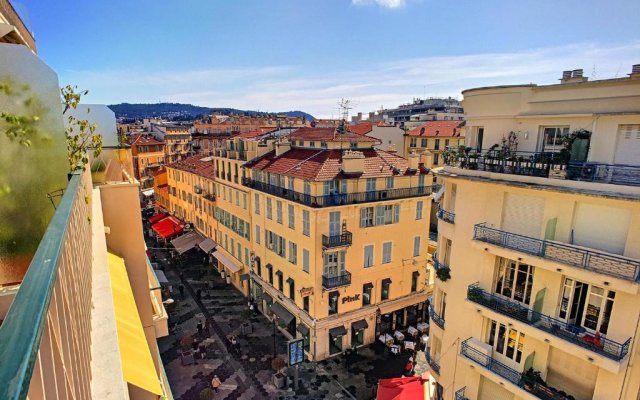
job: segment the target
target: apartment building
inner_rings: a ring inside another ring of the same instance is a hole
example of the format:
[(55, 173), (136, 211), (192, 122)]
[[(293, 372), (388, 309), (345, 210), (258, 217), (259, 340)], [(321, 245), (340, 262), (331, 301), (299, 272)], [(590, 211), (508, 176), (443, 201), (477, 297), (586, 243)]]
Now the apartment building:
[(157, 171), (156, 170), (153, 180), (154, 208), (159, 212), (164, 211), (168, 211), (171, 209), (169, 192), (167, 168), (163, 168)]
[(425, 164), (427, 168), (436, 168), (444, 165), (444, 160), (442, 154), (447, 148), (451, 147), (456, 148), (465, 144), (465, 139), (463, 131), (464, 121), (429, 121), (407, 132), (404, 136), (404, 154), (409, 154), (413, 151), (419, 153), (423, 153), (427, 156)]
[(438, 252), (433, 261), (436, 274), (428, 361), (436, 384), (436, 397), (446, 399), (637, 399), (640, 388), (640, 366), (637, 351), (640, 322), (640, 66), (635, 66), (629, 77), (588, 82), (580, 70), (565, 72), (559, 84), (503, 86), (472, 89), (463, 92), (468, 131), (467, 146), (473, 148), (451, 157), (440, 175), (446, 187), (438, 224)]
[(214, 171), (211, 157), (192, 156), (168, 165), (166, 170), (169, 198), (169, 205), (168, 210), (184, 221), (191, 223), (196, 230), (206, 237), (213, 237), (216, 224), (213, 218), (215, 205)]
[[(408, 160), (391, 153), (375, 149), (377, 139), (329, 128), (304, 128), (284, 136), (273, 134), (240, 135), (229, 140), (227, 149), (219, 150), (214, 158), (216, 179), (216, 217), (218, 224), (215, 239), (219, 246), (213, 254), (221, 271), (231, 276), (231, 282), (256, 301), (258, 309), (275, 320), (283, 333), (290, 338), (301, 337), (305, 339), (305, 349), (311, 359), (322, 360), (349, 348), (372, 343), (379, 335), (427, 320), (427, 299), (430, 294), (430, 272), (427, 268), (429, 239), (428, 227), (431, 186), (426, 183), (426, 172), (417, 155)], [(411, 240), (395, 240), (404, 232), (412, 232)]]
[(164, 143), (155, 139), (153, 136), (137, 133), (128, 137), (127, 142), (131, 147), (131, 151), (133, 159), (134, 174), (136, 178), (140, 183), (142, 189), (153, 188), (153, 178), (156, 172), (164, 167), (165, 159), (165, 154)]
[(266, 130), (270, 130), (282, 128), (299, 128), (309, 126), (311, 122), (302, 117), (291, 117), (284, 115), (251, 116), (247, 115), (226, 115), (214, 114), (202, 120), (194, 122), (194, 129), (198, 132), (209, 135), (214, 134), (229, 134), (242, 133), (261, 129)]
[(165, 130), (162, 135), (165, 145), (165, 162), (169, 164), (183, 159), (190, 155), (191, 147), (191, 125), (174, 125), (166, 124), (161, 127)]

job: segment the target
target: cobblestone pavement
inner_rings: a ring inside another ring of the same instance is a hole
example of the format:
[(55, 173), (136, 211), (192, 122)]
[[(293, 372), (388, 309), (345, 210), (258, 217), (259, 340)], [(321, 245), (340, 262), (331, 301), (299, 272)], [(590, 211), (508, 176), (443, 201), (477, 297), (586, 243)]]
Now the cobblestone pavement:
[[(380, 343), (359, 349), (357, 354), (349, 358), (350, 364), (347, 369), (345, 356), (340, 356), (317, 363), (306, 362), (299, 366), (300, 385), (298, 391), (293, 390), (293, 382), (284, 390), (276, 389), (272, 382), (273, 326), (261, 313), (251, 318), (252, 333), (242, 335), (239, 328), (243, 322), (241, 312), (247, 309), (247, 299), (231, 285), (227, 284), (217, 275), (204, 275), (203, 254), (192, 249), (177, 261), (170, 261), (167, 250), (157, 249), (158, 245), (152, 240), (148, 240), (152, 261), (159, 263), (173, 288), (172, 298), (176, 299), (176, 307), (169, 312), (170, 335), (157, 341), (173, 394), (176, 399), (199, 400), (200, 391), (209, 386), (212, 379), (216, 374), (223, 384), (214, 398), (230, 400), (269, 399), (373, 399), (378, 378), (400, 377), (409, 354), (396, 356), (388, 355)], [(183, 365), (180, 355), (181, 346), (188, 345), (183, 338), (191, 336), (207, 349), (204, 358), (196, 358), (195, 364)], [(286, 338), (277, 331), (276, 346), (278, 355), (286, 359)], [(232, 335), (237, 338), (237, 346), (232, 346), (228, 338)], [(201, 321), (205, 327), (202, 334), (198, 334), (197, 325)], [(185, 286), (184, 299), (180, 297), (179, 284)], [(201, 290), (201, 300), (197, 301), (197, 292)], [(294, 372), (288, 371), (287, 376), (292, 377)]]

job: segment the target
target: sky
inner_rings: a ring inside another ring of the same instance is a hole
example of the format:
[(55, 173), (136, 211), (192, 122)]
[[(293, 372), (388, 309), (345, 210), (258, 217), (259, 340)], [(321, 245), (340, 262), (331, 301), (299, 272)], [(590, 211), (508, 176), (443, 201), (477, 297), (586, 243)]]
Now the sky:
[(267, 111), (303, 110), (317, 117), (338, 117), (338, 102), (343, 98), (353, 101), (351, 113), (374, 111), (410, 102), (417, 97), (450, 96), (462, 99), (461, 90), (479, 86), (531, 83), (546, 84), (558, 82), (563, 70), (583, 68), (586, 76), (598, 79), (626, 76), (640, 60), (640, 5), (637, 0), (504, 0), (464, 0), (450, 1), (416, 0), (22, 0), (11, 0), (35, 36), (40, 57), (58, 73), (61, 85), (72, 84), (90, 91), (85, 100), (90, 103), (179, 102), (211, 107), (229, 107)]

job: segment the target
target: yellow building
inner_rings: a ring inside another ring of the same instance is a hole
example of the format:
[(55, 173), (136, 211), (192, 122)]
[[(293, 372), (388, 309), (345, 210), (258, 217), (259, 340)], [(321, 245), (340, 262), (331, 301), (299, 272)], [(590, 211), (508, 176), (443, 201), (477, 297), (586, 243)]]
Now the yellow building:
[(157, 171), (164, 167), (165, 161), (165, 154), (164, 143), (156, 140), (154, 137), (144, 134), (134, 134), (129, 137), (127, 142), (131, 147), (131, 151), (133, 158), (134, 175), (141, 185), (141, 188), (146, 189), (153, 187), (153, 177)]
[[(303, 128), (283, 138), (275, 134), (245, 133), (228, 140), (226, 149), (216, 150), (214, 155), (217, 200), (216, 215), (218, 226), (216, 233), (218, 268), (232, 277), (232, 282), (256, 301), (259, 310), (271, 317), (275, 315), (279, 326), (287, 337), (304, 337), (306, 350), (310, 359), (321, 360), (351, 347), (372, 343), (381, 334), (426, 322), (426, 302), (430, 292), (430, 272), (427, 268), (429, 239), (428, 227), (431, 189), (426, 171), (416, 154), (408, 160), (391, 153), (375, 149), (377, 139), (351, 133), (337, 133), (335, 128)], [(404, 232), (411, 232), (410, 237), (400, 240)]]
[(166, 163), (168, 164), (173, 163), (188, 156), (190, 152), (191, 140), (191, 134), (190, 132), (191, 126), (187, 125), (163, 125), (166, 158)]
[(436, 382), (436, 398), (503, 399), (637, 399), (640, 388), (640, 367), (637, 350), (640, 321), (639, 281), (640, 275), (640, 76), (638, 65), (631, 77), (588, 82), (581, 71), (566, 71), (560, 84), (493, 87), (465, 90), (463, 105), (467, 115), (467, 145), (474, 150), (450, 155), (441, 175), (446, 187), (438, 227), (438, 251), (434, 261), (436, 275), (428, 359)]
[(425, 166), (430, 169), (444, 165), (442, 154), (448, 147), (457, 148), (465, 143), (464, 130), (463, 132), (464, 121), (458, 121), (439, 120), (435, 121), (429, 121), (415, 128), (408, 131), (404, 136), (404, 154), (407, 155), (413, 152), (426, 155)]

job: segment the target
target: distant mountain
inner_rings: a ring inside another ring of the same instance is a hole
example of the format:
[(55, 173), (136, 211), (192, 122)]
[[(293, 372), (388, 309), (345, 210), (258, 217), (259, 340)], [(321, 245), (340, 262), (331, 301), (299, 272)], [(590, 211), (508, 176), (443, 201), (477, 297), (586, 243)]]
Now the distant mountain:
[(292, 111), (273, 113), (268, 113), (249, 110), (241, 110), (233, 108), (212, 108), (196, 106), (190, 104), (172, 103), (136, 104), (128, 103), (122, 103), (107, 106), (116, 114), (117, 119), (138, 119), (154, 117), (159, 117), (171, 120), (191, 120), (198, 117), (216, 112), (227, 115), (231, 114), (252, 116), (284, 114), (288, 116), (299, 117), (306, 117), (307, 120), (312, 121), (316, 119), (311, 115), (302, 111)]

